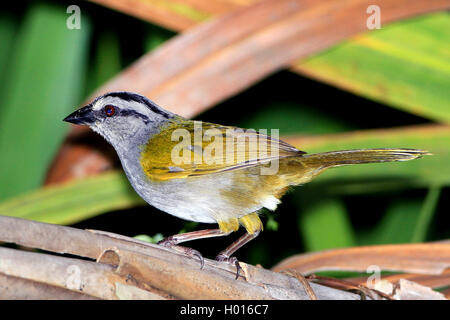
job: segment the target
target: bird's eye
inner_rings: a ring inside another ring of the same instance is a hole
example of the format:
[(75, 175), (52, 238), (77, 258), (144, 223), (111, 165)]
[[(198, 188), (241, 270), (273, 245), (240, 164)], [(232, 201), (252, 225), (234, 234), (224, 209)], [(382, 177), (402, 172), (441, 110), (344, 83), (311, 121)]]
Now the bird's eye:
[(114, 106), (110, 105), (106, 105), (104, 108), (104, 111), (105, 115), (109, 117), (113, 116), (116, 112), (116, 108)]

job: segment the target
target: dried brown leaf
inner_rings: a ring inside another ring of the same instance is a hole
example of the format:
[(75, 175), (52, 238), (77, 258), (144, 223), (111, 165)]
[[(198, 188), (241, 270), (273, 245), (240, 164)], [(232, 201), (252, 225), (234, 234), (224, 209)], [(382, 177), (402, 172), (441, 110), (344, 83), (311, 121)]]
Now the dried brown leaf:
[[(404, 273), (391, 275), (381, 276), (380, 280), (384, 280), (388, 281), (393, 284), (397, 284), (400, 279), (404, 279), (409, 280), (428, 287), (435, 288), (439, 288), (443, 287), (450, 286), (450, 269), (446, 269), (442, 274), (438, 275), (430, 275), (418, 274)], [(350, 278), (345, 279), (354, 283), (363, 284), (367, 282), (368, 277), (360, 277), (356, 278)]]
[(397, 271), (424, 274), (433, 274), (438, 275), (443, 273), (446, 269), (450, 267), (450, 243), (422, 243), (418, 244), (381, 245), (336, 249), (318, 252), (295, 255), (284, 260), (271, 269), (275, 271), (280, 271), (288, 269), (293, 269), (304, 274), (308, 274), (320, 271), (331, 270), (367, 272), (369, 266), (376, 266), (385, 271)]
[(433, 290), (430, 288), (405, 279), (400, 279), (399, 284), (395, 291), (394, 298), (398, 300), (446, 300), (445, 296), (441, 293)]

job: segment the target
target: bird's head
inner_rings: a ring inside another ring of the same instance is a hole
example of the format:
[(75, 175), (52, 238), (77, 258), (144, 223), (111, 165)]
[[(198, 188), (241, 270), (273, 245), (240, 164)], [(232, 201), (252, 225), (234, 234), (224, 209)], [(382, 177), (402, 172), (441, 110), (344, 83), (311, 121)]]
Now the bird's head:
[(67, 116), (64, 121), (80, 125), (87, 125), (93, 130), (101, 135), (110, 143), (115, 147), (119, 146), (123, 147), (131, 143), (137, 143), (141, 140), (148, 138), (149, 134), (153, 132), (163, 123), (173, 118), (175, 115), (163, 109), (145, 97), (135, 93), (127, 92), (111, 92), (97, 98), (91, 103), (81, 108)]

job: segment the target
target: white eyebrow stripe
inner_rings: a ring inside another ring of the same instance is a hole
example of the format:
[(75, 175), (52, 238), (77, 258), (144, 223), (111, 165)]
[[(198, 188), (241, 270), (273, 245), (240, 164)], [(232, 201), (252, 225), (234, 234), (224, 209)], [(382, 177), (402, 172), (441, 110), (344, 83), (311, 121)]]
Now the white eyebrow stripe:
[[(118, 97), (104, 97), (104, 98), (97, 100), (93, 106), (93, 110), (96, 111), (100, 110), (103, 106), (111, 104), (111, 105), (116, 106), (120, 109), (127, 110), (131, 110), (141, 114), (147, 117), (151, 117), (151, 111), (147, 106), (137, 102), (133, 101), (125, 101)], [(124, 104), (126, 104), (126, 107), (124, 107)]]

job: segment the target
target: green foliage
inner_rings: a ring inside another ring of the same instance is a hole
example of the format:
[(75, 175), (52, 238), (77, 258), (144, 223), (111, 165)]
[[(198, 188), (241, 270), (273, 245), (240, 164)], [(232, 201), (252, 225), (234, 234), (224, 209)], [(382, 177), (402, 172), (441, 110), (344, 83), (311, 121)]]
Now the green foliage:
[(356, 245), (356, 241), (353, 232), (351, 224), (343, 202), (338, 198), (321, 196), (319, 197), (307, 192), (296, 196), (300, 210), (299, 219), (299, 229), (303, 237), (306, 249), (309, 251), (316, 251), (334, 248), (349, 247)]
[(155, 244), (164, 239), (163, 235), (160, 233), (158, 233), (153, 236), (145, 235), (146, 234), (137, 235), (134, 237), (135, 239), (151, 243)]
[(421, 242), (426, 241), (427, 234), (431, 221), (436, 210), (437, 203), (441, 192), (441, 187), (432, 186), (429, 190), (427, 195), (422, 205), (419, 217), (416, 221), (416, 225), (411, 240), (413, 242)]
[[(271, 103), (265, 106), (261, 106), (257, 112), (252, 114), (250, 118), (241, 122), (240, 125), (246, 128), (252, 128), (256, 130), (264, 128), (277, 128), (281, 134), (285, 135), (290, 134), (321, 134), (341, 132), (351, 129), (351, 125), (336, 120), (332, 115), (325, 113), (318, 109), (307, 105), (301, 105), (291, 102), (281, 102)], [(299, 126), (299, 118), (301, 121), (301, 126)]]
[(90, 75), (87, 80), (88, 80), (88, 95), (97, 88), (109, 80), (122, 70), (120, 52), (120, 46), (118, 37), (113, 33), (107, 31), (100, 34), (98, 38), (94, 60)]
[(47, 4), (33, 4), (28, 10), (17, 32), (8, 65), (2, 78), (8, 80), (3, 82), (0, 125), (1, 130), (0, 139), (1, 168), (0, 173), (0, 199), (4, 199), (38, 187), (42, 183), (47, 169), (62, 141), (68, 127), (60, 121), (80, 100), (83, 81), (89, 26), (88, 20), (84, 21), (82, 32), (65, 28), (67, 16), (63, 7)]
[[(4, 83), (6, 79), (5, 70), (6, 67), (10, 58), (11, 52), (11, 47), (14, 41), (14, 38), (17, 26), (16, 27), (16, 22), (12, 17), (5, 14), (6, 13), (0, 13), (0, 41), (2, 48), (0, 51), (0, 80)], [(3, 94), (3, 90), (4, 89), (0, 88), (0, 94)], [(0, 107), (0, 112), (2, 110)]]
[(450, 17), (447, 13), (443, 12), (401, 21), (355, 38), (309, 59), (305, 62), (300, 64), (301, 68), (321, 79), (340, 87), (368, 98), (373, 99), (411, 113), (440, 122), (450, 122), (450, 85), (449, 81), (450, 75), (450, 27)]
[(147, 53), (147, 51), (151, 51), (155, 49), (173, 36), (173, 33), (167, 30), (160, 28), (156, 26), (148, 26), (147, 31), (145, 35), (144, 41), (144, 49)]
[(117, 172), (112, 172), (91, 178), (78, 180), (61, 185), (42, 188), (2, 202), (0, 205), (0, 214), (56, 224), (69, 224), (81, 221), (102, 213), (114, 210), (118, 210), (138, 205), (143, 205), (144, 201), (133, 191), (125, 176)]
[(375, 227), (369, 231), (362, 234), (360, 239), (363, 244), (384, 244), (407, 243), (412, 241), (413, 234), (416, 227), (420, 211), (421, 199), (408, 200), (402, 199), (394, 199), (382, 217), (377, 223)]
[(279, 225), (279, 224), (276, 220), (273, 214), (270, 214), (267, 219), (265, 226), (265, 230), (276, 231), (278, 231)]

